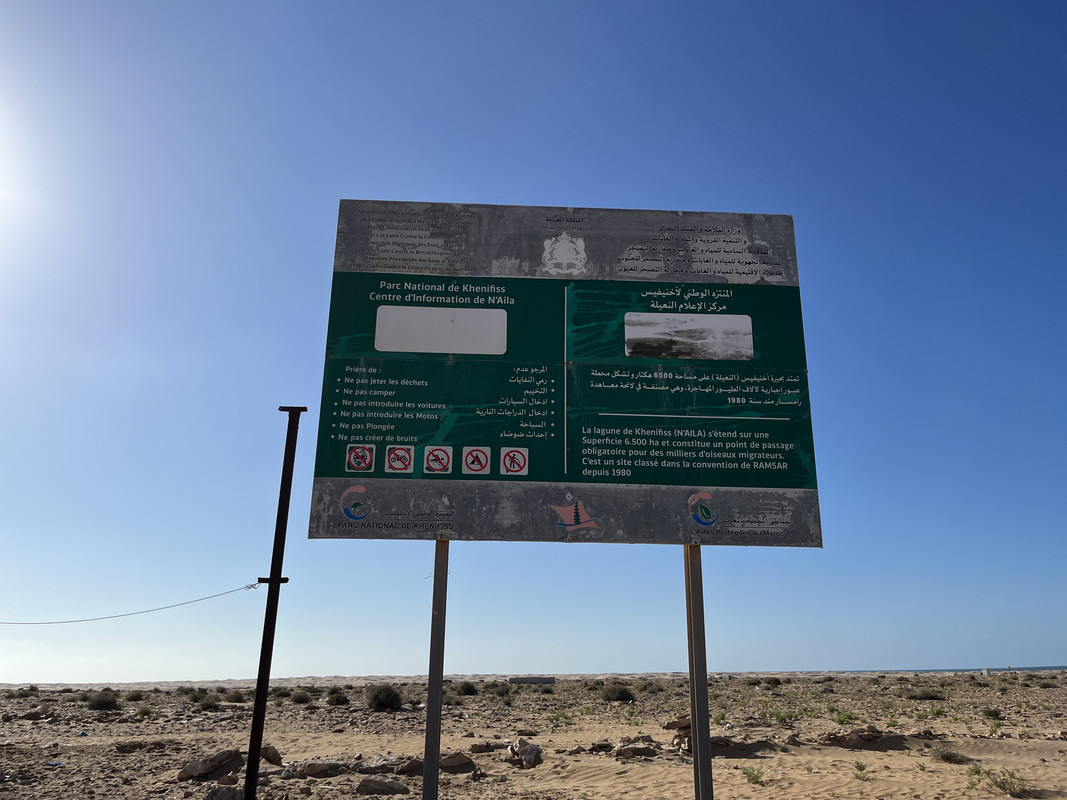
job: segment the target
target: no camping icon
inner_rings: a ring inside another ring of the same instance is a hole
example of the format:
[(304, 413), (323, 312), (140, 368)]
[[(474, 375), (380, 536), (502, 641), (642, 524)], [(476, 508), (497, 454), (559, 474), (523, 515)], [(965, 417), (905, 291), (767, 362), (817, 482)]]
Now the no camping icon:
[(491, 462), (491, 449), (488, 447), (474, 446), (463, 447), (462, 458), (462, 473), (470, 475), (485, 475), (491, 472), (490, 466)]

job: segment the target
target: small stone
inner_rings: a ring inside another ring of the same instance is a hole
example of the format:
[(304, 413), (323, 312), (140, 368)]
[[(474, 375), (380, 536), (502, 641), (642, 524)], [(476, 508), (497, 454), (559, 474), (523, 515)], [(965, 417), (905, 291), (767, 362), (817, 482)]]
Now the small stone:
[(512, 756), (511, 762), (525, 769), (531, 769), (543, 763), (543, 751), (541, 747), (537, 745), (520, 738), (517, 742), (509, 747), (509, 752)]
[(297, 773), (309, 778), (322, 778), (335, 777), (349, 772), (349, 764), (342, 762), (323, 759), (310, 759), (301, 764)]
[(237, 770), (244, 765), (244, 759), (239, 750), (223, 750), (205, 760), (194, 760), (180, 771), (177, 778), (179, 782), (190, 779), (205, 780), (216, 780), (224, 775)]
[(440, 769), (457, 772), (467, 771), (475, 768), (475, 763), (469, 756), (464, 753), (458, 751), (450, 754), (445, 754), (440, 757), (439, 764)]
[(649, 756), (654, 756), (658, 755), (658, 751), (654, 747), (643, 744), (628, 744), (617, 748), (613, 751), (613, 755), (618, 758), (629, 758)]
[(424, 771), (424, 763), (423, 759), (416, 757), (412, 757), (396, 766), (394, 772), (399, 775), (423, 775)]
[(397, 780), (375, 776), (368, 776), (363, 778), (355, 788), (356, 794), (410, 794), (410, 788), (405, 784)]

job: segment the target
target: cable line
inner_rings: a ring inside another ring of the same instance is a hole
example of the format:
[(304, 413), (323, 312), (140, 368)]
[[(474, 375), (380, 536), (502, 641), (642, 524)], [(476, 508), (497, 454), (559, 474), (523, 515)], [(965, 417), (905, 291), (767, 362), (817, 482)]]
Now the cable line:
[(31, 622), (12, 622), (0, 621), (0, 625), (50, 625), (84, 623), (133, 616), (155, 612), (200, 602), (240, 591), (258, 588), (258, 582), (204, 597), (160, 607), (139, 611), (92, 618), (55, 621)]

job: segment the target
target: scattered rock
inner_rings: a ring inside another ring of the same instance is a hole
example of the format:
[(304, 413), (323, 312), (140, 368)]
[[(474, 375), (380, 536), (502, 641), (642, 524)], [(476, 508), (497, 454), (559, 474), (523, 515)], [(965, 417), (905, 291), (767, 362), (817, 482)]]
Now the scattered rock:
[(295, 771), (297, 775), (309, 778), (327, 778), (345, 774), (351, 771), (348, 763), (333, 760), (321, 759), (310, 759), (301, 763)]
[(439, 769), (452, 772), (466, 772), (476, 768), (475, 762), (469, 756), (459, 751), (448, 754), (442, 754), (439, 761)]
[(393, 758), (376, 758), (366, 763), (360, 764), (356, 767), (357, 771), (362, 774), (381, 774), (394, 772), (401, 759)]
[(281, 766), (283, 762), (282, 757), (278, 749), (274, 745), (263, 745), (260, 752), (262, 759), (275, 766)]
[(235, 786), (227, 786), (221, 785), (212, 788), (205, 797), (205, 800), (244, 800), (244, 792), (242, 788)]
[(363, 778), (355, 788), (356, 794), (380, 794), (384, 795), (395, 794), (410, 794), (411, 790), (407, 785), (394, 779), (385, 778), (378, 776), (368, 776)]
[(508, 751), (510, 755), (508, 762), (525, 769), (531, 769), (543, 763), (543, 751), (541, 747), (537, 745), (520, 738), (518, 742), (509, 746)]
[(179, 782), (192, 779), (204, 781), (209, 780), (216, 780), (224, 775), (234, 772), (244, 765), (245, 761), (239, 750), (230, 749), (221, 751), (204, 760), (194, 760), (180, 771), (177, 778)]
[(399, 775), (423, 775), (424, 771), (424, 760), (418, 757), (413, 757), (403, 761), (395, 767), (394, 772)]
[(883, 732), (871, 725), (862, 728), (855, 728), (848, 731), (838, 731), (829, 733), (823, 736), (820, 741), (824, 744), (841, 746), (851, 748), (859, 748), (883, 738)]
[(620, 746), (613, 751), (613, 755), (617, 758), (649, 757), (658, 755), (659, 751), (654, 747), (647, 744), (635, 743)]

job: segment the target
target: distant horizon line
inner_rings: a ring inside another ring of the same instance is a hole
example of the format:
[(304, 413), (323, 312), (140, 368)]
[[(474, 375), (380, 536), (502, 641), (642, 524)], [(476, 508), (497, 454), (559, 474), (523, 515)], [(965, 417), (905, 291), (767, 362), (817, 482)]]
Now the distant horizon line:
[[(924, 674), (1007, 673), (1067, 671), (1067, 665), (1022, 666), (927, 669), (819, 669), (797, 670), (733, 670), (709, 671), (708, 676), (735, 675), (812, 675), (831, 674), (835, 675)], [(30, 686), (49, 688), (91, 688), (99, 686), (191, 686), (201, 684), (227, 684), (233, 687), (256, 685), (256, 677), (242, 678), (135, 680), (110, 681), (102, 680), (80, 681), (42, 681), (0, 682), (0, 690), (10, 690)], [(615, 672), (604, 671), (587, 673), (509, 672), (485, 673), (458, 673), (444, 675), (446, 681), (477, 679), (504, 680), (509, 678), (548, 677), (564, 680), (575, 680), (607, 677), (638, 678), (677, 678), (689, 676), (687, 671)], [(270, 683), (279, 683), (340, 681), (365, 683), (387, 681), (407, 683), (426, 682), (429, 677), (425, 674), (398, 675), (394, 674), (370, 674), (366, 675), (316, 675), (272, 677)]]

